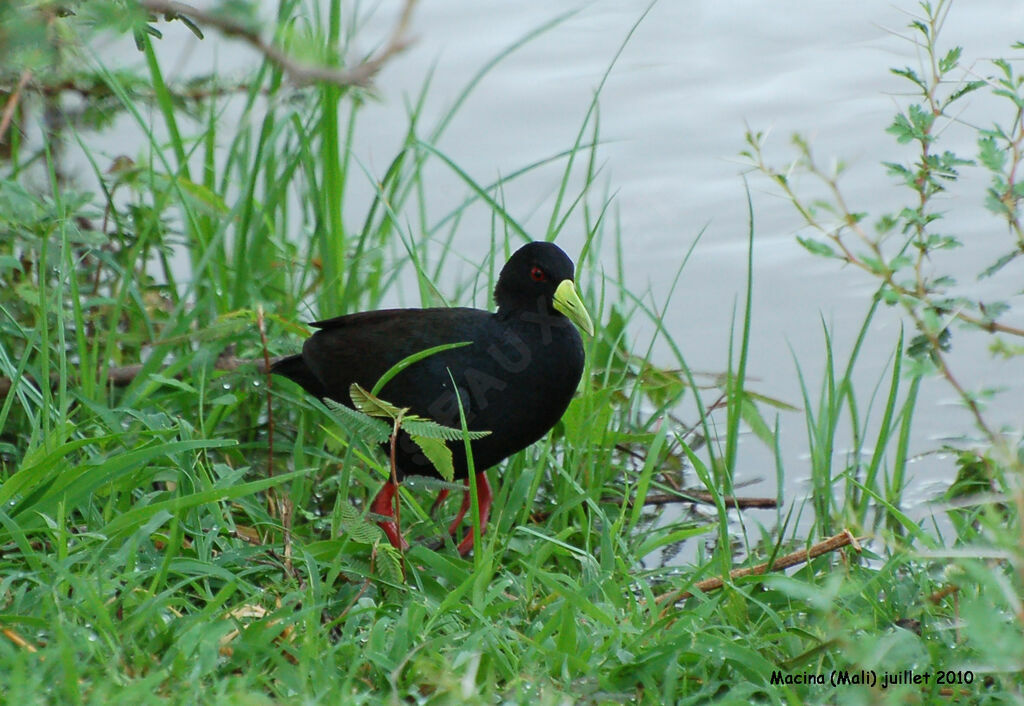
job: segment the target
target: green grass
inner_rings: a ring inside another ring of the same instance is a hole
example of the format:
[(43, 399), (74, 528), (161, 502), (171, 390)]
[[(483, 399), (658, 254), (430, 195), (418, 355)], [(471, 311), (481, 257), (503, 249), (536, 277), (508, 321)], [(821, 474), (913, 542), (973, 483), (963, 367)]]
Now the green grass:
[[(11, 382), (0, 408), (0, 683), (8, 703), (568, 703), (933, 703), (947, 687), (971, 703), (1022, 701), (1020, 462), (995, 449), (963, 459), (992, 495), (972, 496), (935, 520), (910, 518), (902, 505), (917, 391), (926, 372), (900, 336), (888, 368), (871, 391), (851, 385), (878, 303), (870, 301), (853, 349), (837, 352), (824, 330), (824, 378), (800, 380), (814, 491), (808, 500), (783, 496), (773, 528), (726, 507), (748, 434), (775, 451), (779, 488), (786, 487), (776, 407), (747, 383), (753, 261), (718, 387), (702, 391), (687, 366), (684, 345), (660, 324), (675, 294), (656, 302), (633, 291), (620, 254), (625, 240), (597, 174), (600, 149), (597, 102), (584, 107), (574, 144), (489, 185), (477, 182), (438, 146), (454, 114), (495, 63), (543, 31), (558, 31), (559, 16), (484, 65), (435, 125), (423, 125), (422, 107), (430, 85), (410, 103), (407, 139), (382, 174), (372, 174), (352, 156), (365, 98), (360, 89), (318, 86), (295, 90), (272, 63), (259, 66), (244, 91), (195, 101), (166, 81), (148, 33), (139, 33), (147, 74), (134, 78), (96, 62), (92, 22), (118, 19), (113, 4), (91, 3), (56, 21), (68, 36), (42, 58), (13, 43), (7, 48), (46, 82), (69, 70), (91, 78), (106, 110), (130, 118), (141, 139), (137, 155), (116, 164), (89, 148), (89, 133), (110, 123), (102, 111), (60, 134), (64, 149), (26, 142), (12, 129), (0, 182), (0, 377)], [(597, 326), (578, 395), (552, 434), (491, 472), (497, 492), (491, 525), (468, 560), (449, 543), (434, 552), (422, 543), (443, 534), (455, 504), (431, 518), (426, 510), (437, 484), (408, 484), (402, 490), (402, 524), (413, 544), (399, 566), (362, 514), (389, 468), (383, 457), (293, 385), (261, 374), (255, 361), (296, 350), (310, 318), (376, 307), (410, 283), (422, 305), (483, 303), (507, 254), (528, 237), (503, 188), (551, 163), (564, 170), (543, 239), (585, 232), (578, 279)], [(286, 22), (306, 6), (282, 1), (278, 36), (287, 49), (325, 55), (348, 40), (356, 11), (336, 0), (307, 24)], [(729, 578), (729, 572), (803, 549), (846, 527), (869, 542), (822, 555), (783, 574)], [(423, 170), (428, 163), (449, 169), (464, 185), (465, 199), (452, 211), (437, 213)], [(471, 264), (452, 244), (473, 211), (490, 215), (489, 256)], [(641, 500), (680, 488), (704, 487), (714, 502), (707, 515), (677, 513)], [(831, 674), (898, 673), (930, 674), (927, 685), (828, 685)], [(16, 120), (35, 121), (47, 99), (29, 91)], [(370, 180), (377, 196), (367, 205), (346, 196), (353, 180)], [(64, 175), (64, 150), (84, 157), (92, 175)], [(699, 410), (692, 434), (672, 417), (684, 399)], [(772, 674), (825, 676), (826, 685), (777, 683)], [(14, 5), (29, 34), (46, 18)], [(630, 332), (639, 319), (655, 329), (652, 340), (637, 341)], [(674, 358), (660, 365), (648, 360), (657, 340)], [(724, 589), (700, 594), (696, 582), (723, 577)], [(845, 457), (835, 449), (844, 429), (855, 442)]]

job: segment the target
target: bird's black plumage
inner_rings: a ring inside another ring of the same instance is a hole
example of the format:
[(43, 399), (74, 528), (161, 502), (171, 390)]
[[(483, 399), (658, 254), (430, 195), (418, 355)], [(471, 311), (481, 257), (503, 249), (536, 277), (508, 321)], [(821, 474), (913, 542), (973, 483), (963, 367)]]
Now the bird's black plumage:
[[(592, 334), (592, 325), (573, 284), (574, 263), (554, 244), (535, 241), (517, 250), (501, 271), (495, 290), (496, 313), (466, 308), (397, 309), (358, 313), (312, 323), (318, 329), (303, 345), (302, 353), (276, 362), (271, 371), (294, 380), (312, 395), (352, 406), (348, 388), (354, 382), (369, 390), (390, 367), (412, 354), (441, 344), (469, 342), (467, 346), (439, 352), (409, 366), (389, 381), (378, 394), (384, 400), (446, 425), (458, 427), (460, 401), (470, 430), (489, 430), (489, 435), (471, 442), (475, 469), (479, 473), (538, 440), (561, 418), (578, 385), (584, 365), (583, 343), (574, 323)], [(411, 439), (400, 435), (396, 456), (398, 475), (438, 475)], [(456, 477), (464, 478), (468, 472), (463, 441), (451, 442)], [(453, 389), (452, 378), (458, 386), (458, 399)]]

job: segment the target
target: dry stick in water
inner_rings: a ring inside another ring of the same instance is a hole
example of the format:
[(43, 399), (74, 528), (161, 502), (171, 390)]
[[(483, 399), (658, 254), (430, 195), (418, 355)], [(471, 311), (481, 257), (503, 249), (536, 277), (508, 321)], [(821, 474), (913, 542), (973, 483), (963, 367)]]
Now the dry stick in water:
[[(658, 505), (678, 503), (692, 503), (715, 504), (715, 496), (707, 491), (690, 489), (682, 489), (675, 493), (648, 493), (643, 501), (643, 505)], [(730, 495), (725, 495), (720, 497), (725, 508), (748, 508), (769, 509), (776, 508), (778, 503), (776, 498), (764, 497), (741, 497)]]
[[(646, 506), (654, 506), (678, 503), (692, 503), (715, 504), (715, 499), (712, 494), (702, 490), (683, 489), (675, 493), (648, 493), (639, 504)], [(728, 508), (746, 508), (769, 509), (777, 507), (777, 499), (764, 497), (742, 497), (727, 495), (721, 497), (724, 506)], [(552, 511), (544, 510), (532, 512), (530, 517), (533, 522), (541, 522), (549, 517)], [(601, 497), (601, 502), (611, 504), (623, 502), (620, 498), (609, 496)], [(629, 507), (637, 505), (637, 500), (631, 498), (626, 501)]]
[[(752, 567), (741, 568), (731, 571), (729, 575), (730, 580), (749, 575), (759, 575), (771, 571), (779, 571), (806, 562), (823, 554), (834, 551), (851, 544), (858, 553), (862, 550), (858, 540), (847, 528), (844, 531), (812, 546), (808, 549), (795, 552), (780, 557), (771, 563), (766, 562)], [(694, 593), (690, 591), (677, 591), (660, 596), (656, 601), (659, 605), (670, 604), (692, 597)], [(694, 589), (704, 592), (718, 589), (724, 587), (724, 581), (719, 576), (694, 583)], [(668, 606), (663, 613), (668, 610)]]

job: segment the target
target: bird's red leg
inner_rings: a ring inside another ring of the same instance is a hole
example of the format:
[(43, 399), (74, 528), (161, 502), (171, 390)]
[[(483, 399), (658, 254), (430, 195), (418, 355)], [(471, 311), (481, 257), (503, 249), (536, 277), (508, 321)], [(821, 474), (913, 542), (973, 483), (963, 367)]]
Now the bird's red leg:
[[(488, 521), (493, 498), (493, 493), (485, 472), (481, 472), (476, 475), (477, 496), (480, 515), (480, 529), (482, 534), (485, 530)], [(474, 541), (474, 529), (471, 528), (467, 534), (459, 544), (458, 549), (460, 555), (465, 555), (472, 548)], [(469, 506), (469, 496), (467, 488), (466, 499), (463, 504), (467, 507)]]
[(370, 509), (374, 513), (391, 519), (378, 521), (378, 525), (385, 533), (392, 545), (399, 549), (407, 549), (409, 545), (400, 534), (397, 522), (393, 519), (395, 516), (393, 510), (393, 500), (397, 490), (397, 484), (387, 481), (372, 501)]
[(439, 493), (437, 497), (431, 507), (430, 511), (430, 515), (432, 515), (448, 496), (450, 491), (446, 488), (443, 488)]
[(449, 527), (449, 534), (454, 536), (471, 504), (468, 483), (468, 478), (464, 481), (467, 487), (464, 493), (462, 502), (458, 514)]

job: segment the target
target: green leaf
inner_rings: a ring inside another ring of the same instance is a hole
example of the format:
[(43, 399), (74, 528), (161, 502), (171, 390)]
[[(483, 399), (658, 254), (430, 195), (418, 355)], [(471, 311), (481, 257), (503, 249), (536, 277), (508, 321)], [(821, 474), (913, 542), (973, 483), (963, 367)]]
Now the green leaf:
[(887, 270), (883, 262), (876, 257), (870, 256), (866, 254), (861, 254), (860, 256), (862, 261), (870, 270), (873, 274), (885, 274)]
[(930, 249), (954, 249), (962, 247), (962, 243), (954, 236), (935, 234), (929, 234), (927, 241), (927, 247)]
[(1007, 151), (1003, 149), (998, 145), (994, 136), (988, 135), (978, 140), (978, 146), (979, 150), (978, 157), (980, 162), (991, 171), (996, 172), (1002, 172), (1005, 166), (1008, 155)]
[(774, 434), (771, 428), (765, 421), (760, 412), (748, 395), (744, 394), (739, 409), (741, 417), (747, 424), (755, 435), (769, 448), (774, 448), (775, 444)]
[(387, 442), (390, 438), (392, 431), (391, 425), (350, 408), (331, 399), (324, 399), (325, 403), (331, 416), (344, 428), (368, 442), (379, 444)]
[(201, 184), (196, 183), (182, 176), (168, 177), (158, 174), (154, 174), (155, 181), (169, 190), (178, 188), (182, 194), (187, 197), (190, 204), (195, 207), (197, 211), (201, 211), (212, 216), (221, 216), (231, 211), (224, 199), (214, 191)]
[(749, 398), (750, 402), (759, 402), (780, 410), (792, 412), (801, 411), (801, 408), (782, 400), (759, 393), (748, 390), (744, 390), (744, 394), (745, 398)]
[(0, 271), (13, 271), (24, 272), (21, 261), (17, 258), (11, 255), (0, 255)]
[(815, 239), (797, 236), (798, 242), (811, 253), (816, 255), (833, 258), (839, 257), (833, 248), (826, 243)]
[(204, 35), (200, 27), (197, 26), (191, 19), (184, 15), (179, 14), (174, 18), (180, 21), (200, 40), (204, 39)]
[(354, 506), (347, 502), (341, 502), (338, 507), (340, 523), (342, 528), (347, 536), (354, 541), (361, 544), (372, 544), (382, 540), (383, 532), (375, 525), (367, 521)]
[(1003, 195), (1005, 188), (1005, 183), (1001, 179), (993, 180), (997, 184), (997, 188), (990, 188), (986, 190), (985, 207), (991, 212), (1004, 217), (1010, 215), (1011, 211), (1003, 199)]
[(894, 273), (905, 267), (909, 266), (913, 264), (913, 260), (910, 256), (903, 254), (904, 255), (899, 255), (892, 259), (889, 264), (889, 269)]
[(401, 562), (401, 556), (398, 550), (388, 543), (381, 543), (376, 546), (378, 562), (378, 566), (384, 578), (395, 583), (403, 583), (404, 579)]
[(227, 406), (235, 404), (238, 402), (237, 396), (231, 393), (227, 393), (213, 398), (207, 402), (212, 406)]
[(913, 140), (914, 134), (909, 120), (902, 114), (898, 114), (894, 119), (892, 124), (885, 131), (894, 135), (900, 144), (906, 144)]
[(353, 383), (350, 387), (350, 396), (357, 410), (372, 417), (399, 419), (407, 412), (407, 408), (400, 408), (385, 401), (368, 392), (357, 383)]
[(950, 95), (946, 100), (945, 105), (948, 106), (960, 98), (987, 85), (985, 81), (977, 80), (964, 83), (961, 87), (952, 93)]
[(932, 126), (936, 118), (935, 114), (923, 106), (916, 104), (909, 105), (908, 115), (916, 132), (915, 137), (920, 139), (925, 137)]
[(999, 301), (992, 301), (988, 302), (980, 303), (980, 308), (984, 316), (989, 320), (993, 320), (1005, 314), (1011, 307), (1007, 302)]
[(929, 133), (936, 116), (919, 105), (911, 104), (906, 114), (897, 114), (892, 123), (885, 131), (894, 135), (899, 143), (905, 144), (915, 140), (929, 143), (932, 139)]
[(890, 232), (897, 226), (899, 222), (897, 218), (890, 214), (884, 214), (879, 218), (875, 224), (875, 229), (881, 234), (885, 234)]
[(913, 83), (923, 90), (927, 89), (926, 85), (918, 75), (911, 68), (907, 67), (902, 69), (895, 69), (897, 68), (890, 69), (890, 72), (894, 74), (905, 78)]
[[(413, 415), (409, 415), (402, 419), (401, 427), (409, 434), (431, 439), (438, 439), (448, 441), (463, 440), (463, 430), (442, 425), (431, 420)], [(484, 430), (477, 431), (467, 431), (466, 436), (472, 440), (483, 438), (489, 435), (492, 431)]]
[(897, 304), (900, 300), (899, 294), (890, 287), (887, 286), (880, 290), (880, 296), (883, 302), (890, 306)]
[(636, 556), (646, 556), (664, 546), (683, 542), (694, 537), (714, 531), (716, 526), (710, 523), (705, 525), (692, 527), (685, 527), (681, 529), (675, 529), (669, 532), (655, 532), (645, 536), (643, 542), (636, 551)]
[(441, 440), (410, 434), (410, 438), (414, 441), (423, 453), (437, 470), (444, 480), (452, 482), (454, 477), (453, 454), (446, 444)]
[(1022, 254), (1019, 250), (1013, 250), (1001, 256), (991, 265), (984, 270), (978, 275), (978, 279), (990, 277), (995, 274), (1011, 262)]
[(954, 47), (948, 51), (946, 55), (940, 59), (938, 64), (940, 72), (944, 74), (950, 71), (957, 66), (962, 51), (961, 47)]
[(191, 385), (180, 380), (155, 373), (148, 376), (149, 380), (193, 394), (197, 394), (197, 390)]

